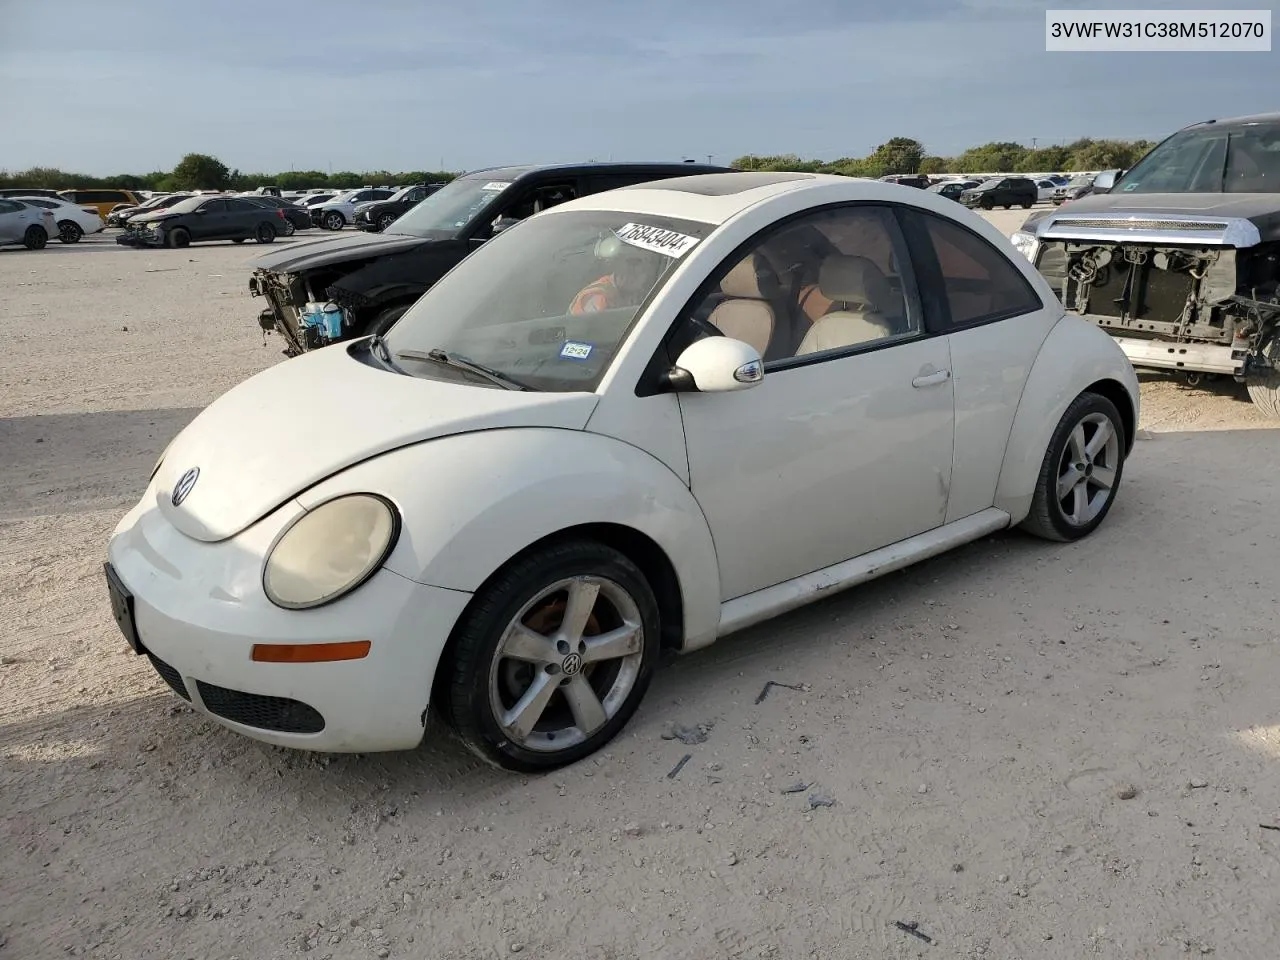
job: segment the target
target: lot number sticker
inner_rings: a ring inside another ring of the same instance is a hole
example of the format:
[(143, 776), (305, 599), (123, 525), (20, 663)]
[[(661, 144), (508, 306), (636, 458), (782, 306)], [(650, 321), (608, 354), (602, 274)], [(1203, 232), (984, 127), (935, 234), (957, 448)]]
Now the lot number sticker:
[(673, 258), (680, 258), (699, 242), (697, 238), (670, 230), (642, 224), (628, 223), (615, 232), (622, 241), (637, 247)]
[(593, 344), (584, 342), (565, 341), (560, 352), (561, 358), (581, 361), (589, 358), (593, 348)]

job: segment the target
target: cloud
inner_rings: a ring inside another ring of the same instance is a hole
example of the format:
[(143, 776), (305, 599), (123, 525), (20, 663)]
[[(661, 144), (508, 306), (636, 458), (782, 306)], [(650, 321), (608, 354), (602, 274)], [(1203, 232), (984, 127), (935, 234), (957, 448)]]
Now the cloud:
[[(585, 4), (578, 0), (504, 0), (444, 6), (405, 0), (364, 0), (358, 16), (338, 0), (278, 0), (268, 4), (221, 0), (215, 17), (197, 6), (140, 0), (44, 0), (6, 8), (9, 28), (0, 34), (0, 83), (21, 94), (0, 99), (0, 128), (7, 131), (4, 162), (11, 168), (45, 163), (98, 173), (165, 168), (190, 149), (211, 152), (240, 169), (424, 169), (444, 161), (454, 169), (515, 161), (713, 155), (723, 162), (748, 151), (830, 157), (864, 154), (893, 135), (915, 136), (942, 154), (994, 139), (1051, 142), (1086, 135), (1159, 137), (1192, 120), (1272, 108), (1280, 69), (1274, 55), (1046, 54), (1043, 10), (1078, 5), (1077, 0), (904, 0), (874, 5), (842, 0), (700, 0), (649, 0), (642, 4)], [(50, 54), (39, 38), (57, 36), (58, 63), (75, 62), (76, 71), (49, 70)]]

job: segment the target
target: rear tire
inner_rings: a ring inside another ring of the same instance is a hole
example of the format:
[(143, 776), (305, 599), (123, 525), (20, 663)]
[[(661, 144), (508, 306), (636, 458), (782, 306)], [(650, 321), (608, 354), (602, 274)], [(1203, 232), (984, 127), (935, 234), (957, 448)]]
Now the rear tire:
[(176, 227), (169, 231), (167, 239), (168, 246), (172, 248), (185, 248), (189, 246), (190, 242), (190, 236), (189, 231), (181, 227)]
[(1076, 398), (1063, 415), (1050, 440), (1036, 484), (1030, 513), (1022, 522), (1023, 529), (1044, 539), (1062, 542), (1075, 541), (1088, 535), (1102, 523), (1114, 502), (1121, 480), (1127, 443), (1123, 422), (1115, 405), (1108, 398), (1086, 391)]
[(283, 223), (283, 235), (286, 237), (290, 237), (294, 235), (297, 229), (294, 223), (290, 220), (286, 218)]
[(83, 230), (78, 224), (73, 221), (66, 220), (58, 223), (59, 231), (59, 241), (65, 244), (77, 243), (83, 236)]
[(232, 242), (236, 244), (240, 244), (245, 242), (245, 238), (234, 238)]
[(266, 222), (260, 222), (256, 228), (255, 233), (255, 238), (258, 243), (263, 244), (271, 243), (276, 239), (277, 233), (273, 224)]
[(1280, 420), (1280, 371), (1273, 368), (1264, 368), (1249, 372), (1246, 384), (1249, 396), (1253, 404), (1267, 419)]
[[(478, 756), (499, 767), (526, 772), (549, 770), (580, 760), (607, 744), (634, 714), (648, 686), (658, 659), (660, 620), (654, 592), (639, 569), (622, 553), (592, 540), (575, 540), (538, 548), (502, 570), (478, 593), (460, 620), (442, 664), (436, 694), (446, 702), (443, 711), (463, 743)], [(611, 635), (613, 642), (592, 645), (593, 638)], [(568, 616), (574, 604), (581, 604), (577, 618)]]
[(38, 225), (32, 225), (24, 232), (23, 245), (29, 250), (40, 250), (46, 247), (49, 239), (47, 232), (44, 228)]
[(1025, 201), (1021, 206), (1025, 209), (1030, 209), (1033, 205), (1033, 201)]

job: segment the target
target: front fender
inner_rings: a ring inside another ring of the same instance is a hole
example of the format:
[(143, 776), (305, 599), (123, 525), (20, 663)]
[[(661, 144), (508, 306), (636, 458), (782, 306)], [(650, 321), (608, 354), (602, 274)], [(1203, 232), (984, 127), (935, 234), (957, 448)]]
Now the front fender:
[(520, 428), (480, 431), (442, 438), (391, 452), (355, 466), (304, 492), (297, 499), (309, 509), (335, 496), (352, 492), (377, 492), (396, 502), (403, 516), (402, 534), (385, 566), (397, 574), (431, 586), (473, 592), (506, 561), (536, 541), (570, 527), (593, 523), (621, 525), (642, 533), (662, 549), (672, 565), (682, 595), (684, 650), (712, 642), (720, 618), (718, 566), (709, 527), (691, 491), (660, 461), (636, 447), (599, 434), (551, 428)]
[(1122, 387), (1130, 402), (1133, 424), (1137, 425), (1140, 408), (1139, 384), (1132, 365), (1110, 334), (1078, 317), (1067, 313), (1052, 329), (1042, 344), (1027, 378), (1007, 443), (994, 505), (1008, 513), (1014, 526), (1029, 514), (1036, 482), (1052, 435), (1067, 408), (1082, 391), (1100, 381), (1111, 381)]

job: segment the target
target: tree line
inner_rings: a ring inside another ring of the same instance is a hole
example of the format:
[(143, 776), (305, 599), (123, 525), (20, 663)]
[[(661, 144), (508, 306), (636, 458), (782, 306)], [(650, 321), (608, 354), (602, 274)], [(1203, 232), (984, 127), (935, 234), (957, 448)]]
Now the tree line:
[[(874, 178), (892, 174), (923, 173), (1093, 171), (1131, 166), (1155, 144), (1146, 140), (1118, 140), (1083, 138), (1062, 146), (1030, 147), (1014, 142), (993, 142), (969, 148), (954, 158), (929, 154), (921, 141), (907, 137), (894, 137), (864, 157), (846, 157), (828, 161), (802, 158), (794, 154), (738, 157), (730, 166), (744, 170), (812, 172)], [(240, 172), (210, 155), (194, 153), (184, 156), (173, 170), (99, 177), (44, 166), (13, 172), (0, 170), (0, 188), (36, 187), (49, 189), (104, 188), (170, 191), (199, 189), (244, 191), (271, 184), (287, 191), (317, 188), (353, 189), (366, 185), (401, 185), (452, 180), (458, 173), (447, 171), (392, 172), (384, 170), (357, 172), (291, 171), (272, 174)]]
[(383, 170), (358, 172), (290, 171), (273, 174), (261, 173), (246, 173), (228, 167), (215, 157), (203, 154), (188, 154), (170, 171), (156, 171), (144, 174), (122, 174), (100, 177), (48, 167), (37, 167), (20, 171), (0, 170), (0, 188), (39, 188), (54, 189), (93, 188), (143, 190), (167, 192), (196, 189), (242, 191), (273, 185), (285, 190), (298, 190), (326, 187), (341, 189), (352, 189), (367, 185), (408, 185), (423, 182), (438, 182), (452, 180), (458, 174), (445, 171), (392, 172)]
[(1156, 144), (1151, 141), (1082, 138), (1067, 144), (1045, 147), (1030, 147), (1014, 142), (993, 142), (973, 147), (954, 157), (931, 155), (920, 141), (906, 137), (894, 137), (864, 157), (847, 157), (829, 161), (804, 159), (794, 154), (767, 156), (747, 155), (733, 160), (732, 167), (745, 170), (811, 172), (873, 178), (894, 174), (933, 174), (979, 172), (1012, 173), (1092, 171), (1130, 167)]

